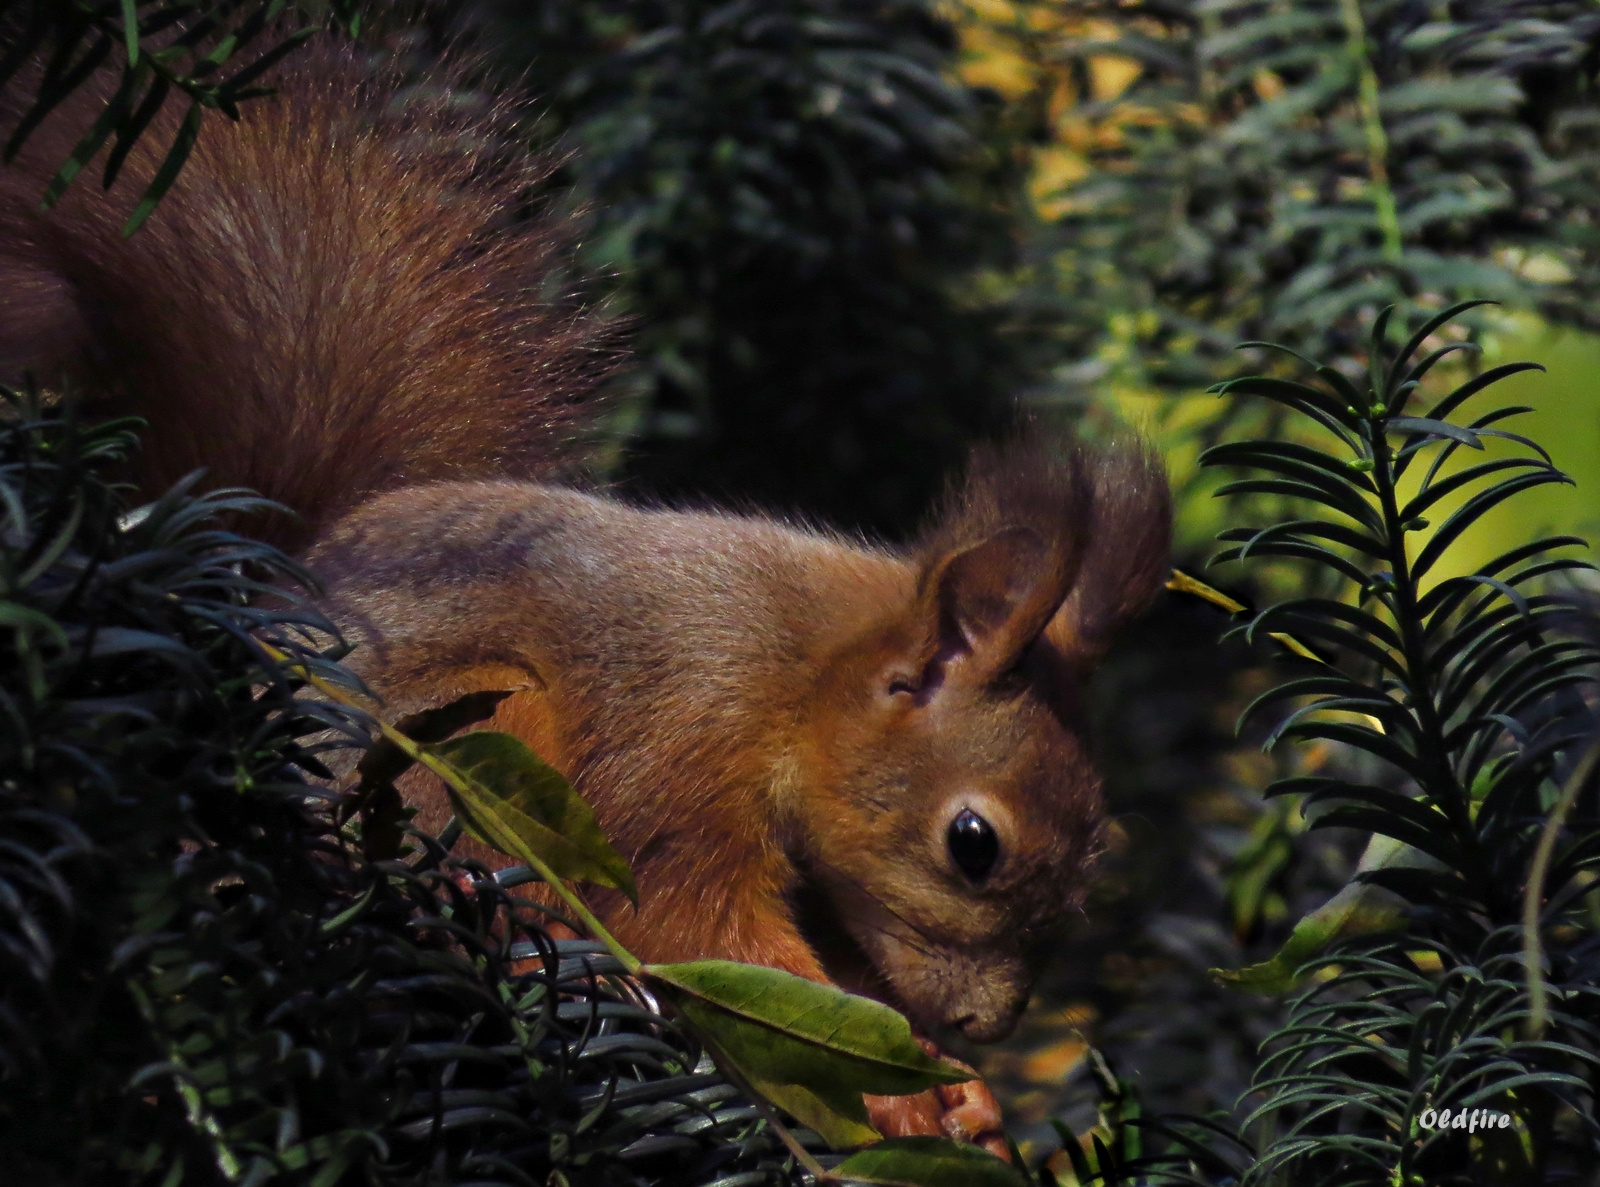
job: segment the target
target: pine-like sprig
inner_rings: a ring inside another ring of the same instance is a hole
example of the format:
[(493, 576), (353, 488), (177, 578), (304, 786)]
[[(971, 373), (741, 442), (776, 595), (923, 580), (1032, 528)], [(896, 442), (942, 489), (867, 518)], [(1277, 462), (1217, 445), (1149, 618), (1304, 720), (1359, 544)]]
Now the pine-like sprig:
[[(1090, 1152), (1069, 1145), (1078, 1182), (1296, 1187), (1432, 1187), (1566, 1182), (1600, 1158), (1600, 905), (1595, 892), (1600, 861), (1600, 745), (1592, 610), (1575, 579), (1593, 570), (1575, 537), (1535, 538), (1464, 572), (1451, 551), (1495, 509), (1531, 488), (1568, 481), (1539, 444), (1506, 427), (1527, 407), (1482, 407), (1484, 394), (1529, 363), (1489, 368), (1424, 405), (1425, 380), (1449, 354), (1477, 349), (1459, 340), (1434, 347), (1469, 306), (1455, 305), (1425, 320), (1397, 350), (1389, 344), (1390, 310), (1374, 324), (1365, 376), (1302, 358), (1304, 379), (1256, 375), (1218, 385), (1236, 397), (1270, 401), (1286, 413), (1291, 437), (1225, 442), (1202, 459), (1238, 475), (1220, 494), (1258, 496), (1288, 511), (1267, 524), (1227, 529), (1218, 561), (1302, 565), (1315, 592), (1266, 607), (1234, 630), (1284, 653), (1292, 671), (1246, 710), (1270, 726), (1265, 743), (1315, 742), (1338, 756), (1321, 774), (1280, 779), (1265, 795), (1291, 798), (1314, 829), (1341, 828), (1371, 835), (1353, 881), (1333, 902), (1303, 919), (1275, 961), (1222, 975), (1224, 981), (1274, 992), (1293, 987), (1283, 1024), (1266, 1039), (1239, 1125), (1192, 1117), (1125, 1115)], [(1509, 1114), (1510, 1128), (1485, 1128), (1483, 1110)]]
[(541, 911), (515, 889), (533, 877), (525, 868), (491, 872), (449, 853), (457, 827), (438, 839), (412, 831), (381, 860), (369, 858), (322, 761), (334, 746), (366, 745), (370, 723), (359, 713), (308, 692), (307, 677), (348, 686), (332, 627), (307, 600), (308, 575), (276, 550), (226, 529), (262, 501), (239, 491), (192, 496), (186, 483), (151, 504), (131, 509), (113, 481), (134, 442), (127, 421), (85, 429), (66, 411), (15, 398), (0, 414), (0, 1141), (6, 1182), (184, 1185), (542, 1183), (695, 1184), (728, 1177), (776, 1186), (794, 1181), (791, 1159), (758, 1114), (595, 942), (552, 940)]
[[(1373, 310), (1393, 303), (1406, 320), (1453, 301), (1485, 296), (1564, 324), (1594, 327), (1600, 283), (1600, 243), (1592, 229), (1600, 144), (1595, 135), (1593, 57), (1600, 21), (1585, 3), (1497, 0), (1440, 7), (1385, 0), (1247, 0), (1111, 3), (1077, 0), (1070, 5), (1020, 4), (1041, 11), (1009, 33), (1046, 66), (1040, 78), (1070, 108), (1041, 134), (1083, 155), (1087, 175), (1044, 197), (1057, 216), (1039, 245), (1077, 319), (1101, 324), (1141, 381), (1179, 391), (1238, 372), (1233, 343), (1263, 338), (1341, 365), (1360, 356)], [(1126, 88), (1107, 94), (1096, 81), (1108, 61), (1137, 70)]]
[[(1550, 579), (1591, 569), (1572, 537), (1537, 538), (1464, 573), (1450, 573), (1451, 549), (1493, 509), (1532, 487), (1568, 481), (1539, 444), (1504, 427), (1526, 407), (1479, 408), (1481, 394), (1528, 363), (1490, 368), (1422, 408), (1423, 381), (1438, 362), (1464, 344), (1425, 348), (1466, 306), (1455, 306), (1426, 321), (1397, 352), (1388, 350), (1386, 312), (1374, 327), (1365, 382), (1322, 364), (1306, 382), (1270, 376), (1234, 380), (1224, 390), (1277, 402), (1316, 428), (1316, 445), (1273, 440), (1230, 443), (1210, 450), (1204, 463), (1257, 471), (1226, 489), (1289, 499), (1308, 510), (1266, 526), (1229, 529), (1220, 562), (1282, 557), (1308, 563), (1344, 586), (1345, 596), (1301, 597), (1268, 607), (1239, 629), (1250, 639), (1283, 632), (1325, 650), (1331, 662), (1311, 664), (1258, 699), (1249, 713), (1289, 706), (1266, 743), (1319, 740), (1367, 754), (1386, 775), (1365, 784), (1328, 776), (1287, 778), (1266, 794), (1299, 796), (1313, 827), (1363, 829), (1375, 839), (1357, 883), (1404, 904), (1401, 930), (1347, 941), (1299, 970), (1316, 984), (1292, 1002), (1286, 1027), (1268, 1041), (1254, 1086), (1263, 1098), (1245, 1126), (1268, 1135), (1246, 1182), (1414, 1184), (1531, 1182), (1600, 1153), (1594, 1094), (1600, 1070), (1600, 943), (1583, 901), (1600, 861), (1600, 801), (1580, 757), (1592, 743), (1596, 649), (1569, 630), (1574, 607)], [(1495, 1108), (1513, 1115), (1515, 1128), (1474, 1136), (1419, 1126), (1426, 1110)], [(1534, 858), (1564, 780), (1573, 788), (1546, 874)], [(1534, 903), (1533, 927), (1523, 927), (1525, 900)]]

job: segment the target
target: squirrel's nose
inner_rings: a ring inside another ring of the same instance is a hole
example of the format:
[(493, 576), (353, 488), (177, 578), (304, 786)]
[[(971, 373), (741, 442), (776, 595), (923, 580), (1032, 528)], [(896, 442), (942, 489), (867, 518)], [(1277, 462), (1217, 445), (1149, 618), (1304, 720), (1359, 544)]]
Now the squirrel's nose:
[(1013, 986), (1002, 988), (994, 985), (990, 993), (949, 1004), (956, 1007), (946, 1018), (946, 1025), (961, 1032), (968, 1040), (981, 1043), (997, 1042), (1007, 1037), (1014, 1031), (1027, 1004), (1028, 994)]
[(949, 1023), (971, 1041), (981, 1043), (997, 1042), (1009, 1036), (1015, 1029), (1022, 1011), (1020, 1007), (979, 1014), (968, 1014)]

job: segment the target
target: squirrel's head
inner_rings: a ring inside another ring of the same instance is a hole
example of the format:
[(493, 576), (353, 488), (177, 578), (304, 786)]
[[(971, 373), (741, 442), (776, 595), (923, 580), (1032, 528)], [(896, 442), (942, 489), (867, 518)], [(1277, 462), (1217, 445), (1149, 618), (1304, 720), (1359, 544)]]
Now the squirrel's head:
[(1014, 1027), (1043, 961), (1082, 898), (1087, 871), (1098, 850), (1102, 813), (1100, 784), (1085, 737), (1081, 685), (1117, 626), (1144, 608), (1168, 572), (1170, 503), (1159, 465), (1139, 448), (1057, 454), (1025, 444), (983, 453), (913, 555), (916, 583), (907, 603), (832, 655), (823, 668), (798, 775), (810, 793), (796, 798), (796, 854), (810, 876), (801, 915), (831, 972), (901, 1006), (925, 1027), (954, 1027), (978, 1042), (1002, 1038)]

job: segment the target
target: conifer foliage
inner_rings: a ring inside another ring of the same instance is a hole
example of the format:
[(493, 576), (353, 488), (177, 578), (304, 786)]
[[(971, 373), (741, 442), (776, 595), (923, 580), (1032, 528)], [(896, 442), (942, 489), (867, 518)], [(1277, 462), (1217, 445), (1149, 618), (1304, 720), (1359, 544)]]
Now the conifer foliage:
[[(1144, 315), (1129, 344), (1150, 379), (1182, 388), (1237, 371), (1232, 344), (1244, 338), (1281, 342), (1327, 362), (1359, 356), (1373, 310), (1391, 303), (1411, 317), (1453, 301), (1489, 297), (1569, 325), (1596, 326), (1600, 255), (1593, 200), (1600, 177), (1600, 120), (1594, 104), (1600, 17), (1585, 3), (1502, 0), (1436, 5), (1384, 0), (1244, 0), (1111, 3), (1075, 0), (1051, 12), (1079, 20), (1076, 36), (1041, 35), (1025, 20), (1012, 32), (1038, 57), (1065, 65), (1081, 102), (1068, 117), (1070, 136), (1094, 171), (1053, 198), (1064, 210), (1049, 246), (1076, 321), (1105, 326), (1105, 309)], [(1128, 89), (1094, 100), (1094, 64), (1120, 58), (1136, 72)]]
[(617, 305), (635, 321), (634, 365), (616, 428), (627, 444), (623, 475), (654, 491), (731, 496), (883, 531), (908, 530), (974, 439), (1003, 426), (1019, 366), (1014, 348), (997, 334), (1006, 310), (979, 287), (984, 274), (1006, 268), (1014, 253), (1009, 162), (985, 145), (985, 98), (955, 75), (957, 43), (946, 13), (928, 0), (544, 0), (534, 2), (458, 4), (514, 78), (523, 79), (571, 158), (572, 198), (592, 219), (585, 264), (616, 276)]
[(751, 1184), (787, 1182), (786, 1156), (754, 1111), (644, 999), (617, 978), (622, 967), (593, 942), (552, 940), (510, 878), (449, 857), (451, 839), (412, 834), (371, 860), (318, 755), (368, 742), (368, 723), (336, 702), (307, 696), (303, 677), (350, 683), (318, 639), (333, 632), (304, 599), (309, 577), (277, 551), (227, 532), (221, 523), (262, 503), (235, 491), (192, 496), (181, 486), (150, 505), (130, 509), (110, 479), (132, 444), (126, 423), (84, 428), (69, 414), (8, 393), (0, 431), (0, 1141), (7, 1182), (148, 1184), (699, 1183), (730, 1173)]
[[(1268, 788), (1268, 795), (1300, 795), (1314, 826), (1368, 829), (1374, 837), (1360, 885), (1403, 904), (1410, 920), (1400, 933), (1356, 941), (1300, 969), (1318, 983), (1292, 1003), (1288, 1025), (1268, 1042), (1255, 1085), (1266, 1097), (1254, 1115), (1278, 1124), (1247, 1180), (1443, 1183), (1535, 1182), (1591, 1164), (1600, 1151), (1600, 955), (1590, 890), (1600, 858), (1600, 792), (1593, 778), (1599, 744), (1588, 704), (1600, 652), (1571, 632), (1572, 603), (1548, 586), (1553, 575), (1589, 569), (1571, 536), (1529, 540), (1467, 573), (1451, 573), (1451, 548), (1485, 513), (1525, 490), (1566, 480), (1539, 445), (1505, 427), (1526, 407), (1485, 407), (1482, 395), (1526, 363), (1488, 369), (1422, 408), (1422, 379), (1459, 344), (1423, 350), (1433, 334), (1467, 309), (1457, 306), (1431, 319), (1391, 356), (1386, 339), (1387, 313), (1373, 327), (1369, 381), (1358, 384), (1324, 365), (1314, 385), (1276, 378), (1236, 379), (1233, 390), (1282, 403), (1320, 429), (1318, 446), (1251, 441), (1214, 448), (1205, 461), (1266, 473), (1239, 483), (1251, 491), (1305, 499), (1312, 514), (1263, 527), (1231, 529), (1227, 558), (1300, 557), (1341, 578), (1349, 598), (1299, 598), (1262, 611), (1244, 629), (1251, 635), (1276, 629), (1333, 649), (1346, 666), (1319, 665), (1272, 690), (1254, 706), (1294, 705), (1268, 741), (1325, 739), (1371, 755), (1391, 777), (1376, 785), (1302, 776)], [(1475, 1137), (1422, 1124), (1426, 1112), (1463, 1114), (1487, 1107), (1510, 1115), (1512, 1126)]]
[[(1305, 380), (1272, 374), (1232, 380), (1218, 390), (1284, 407), (1304, 435), (1222, 443), (1202, 460), (1243, 475), (1223, 492), (1271, 496), (1292, 509), (1286, 519), (1224, 531), (1220, 561), (1298, 561), (1317, 571), (1311, 594), (1264, 608), (1237, 629), (1249, 639), (1293, 639), (1292, 672), (1255, 701), (1246, 716), (1277, 717), (1266, 744), (1316, 741), (1362, 757), (1367, 777), (1322, 774), (1281, 779), (1264, 794), (1294, 797), (1314, 828), (1348, 828), (1371, 834), (1366, 856), (1348, 889), (1302, 922), (1276, 961), (1219, 975), (1248, 991), (1294, 991), (1284, 1025), (1266, 1040), (1239, 1131), (1222, 1137), (1197, 1121), (1148, 1123), (1163, 1153), (1124, 1158), (1109, 1149), (1094, 1169), (1108, 1182), (1387, 1185), (1413, 1186), (1558, 1183), (1600, 1163), (1600, 932), (1594, 888), (1600, 863), (1600, 740), (1594, 716), (1597, 651), (1559, 578), (1591, 569), (1576, 537), (1533, 538), (1466, 572), (1454, 563), (1453, 545), (1488, 512), (1532, 487), (1568, 481), (1540, 445), (1507, 427), (1527, 407), (1485, 405), (1495, 382), (1532, 365), (1508, 363), (1425, 400), (1422, 381), (1448, 356), (1471, 346), (1438, 335), (1469, 308), (1457, 305), (1432, 317), (1396, 350), (1389, 341), (1390, 311), (1379, 317), (1369, 340), (1371, 366), (1360, 382), (1331, 366), (1307, 363)], [(1507, 1126), (1483, 1127), (1485, 1109), (1508, 1116)]]
[(113, 185), (135, 142), (146, 133), (170, 100), (187, 101), (187, 109), (159, 167), (124, 229), (129, 235), (145, 221), (177, 177), (194, 146), (208, 109), (237, 119), (239, 104), (269, 92), (261, 84), (272, 68), (331, 20), (359, 30), (359, 4), (349, 0), (94, 0), (3, 0), (0, 4), (0, 90), (20, 72), (41, 65), (32, 83), (33, 98), (25, 107), (4, 113), (11, 124), (1, 155), (9, 163), (29, 137), (66, 97), (100, 70), (118, 69), (121, 80), (101, 115), (86, 130), (43, 197), (47, 206), (57, 201), (85, 166), (111, 143), (101, 178), (106, 189)]

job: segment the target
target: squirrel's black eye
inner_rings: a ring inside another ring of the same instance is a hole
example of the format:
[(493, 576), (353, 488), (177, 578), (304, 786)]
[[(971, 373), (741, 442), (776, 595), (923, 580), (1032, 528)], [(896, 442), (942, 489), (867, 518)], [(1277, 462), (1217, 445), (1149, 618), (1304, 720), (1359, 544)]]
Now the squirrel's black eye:
[(993, 868), (999, 857), (1000, 849), (998, 836), (988, 821), (969, 809), (963, 809), (950, 824), (947, 835), (947, 842), (953, 860), (966, 876), (974, 882), (982, 882)]

